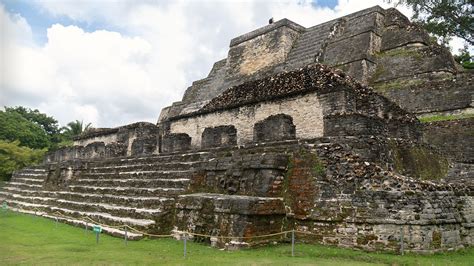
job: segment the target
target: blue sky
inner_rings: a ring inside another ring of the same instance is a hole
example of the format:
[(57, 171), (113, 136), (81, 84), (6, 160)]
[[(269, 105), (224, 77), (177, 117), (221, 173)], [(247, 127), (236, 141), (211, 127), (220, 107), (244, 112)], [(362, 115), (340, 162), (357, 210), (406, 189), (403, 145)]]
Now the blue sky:
[[(34, 40), (37, 44), (41, 45), (47, 42), (47, 37), (46, 32), (49, 27), (54, 24), (61, 24), (66, 26), (71, 25), (75, 25), (85, 30), (90, 32), (101, 29), (107, 29), (107, 25), (97, 21), (89, 22), (78, 20), (74, 20), (65, 15), (53, 15), (43, 8), (37, 3), (33, 1), (21, 0), (0, 0), (0, 3), (3, 3), (7, 11), (13, 14), (19, 14), (26, 19), (32, 28)], [(111, 27), (110, 30), (114, 30)]]

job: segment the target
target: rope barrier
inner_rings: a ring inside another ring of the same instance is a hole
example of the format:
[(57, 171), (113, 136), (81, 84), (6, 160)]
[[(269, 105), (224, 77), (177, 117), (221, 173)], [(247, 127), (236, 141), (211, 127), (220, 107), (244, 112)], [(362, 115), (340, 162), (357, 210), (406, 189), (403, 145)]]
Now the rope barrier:
[(250, 236), (218, 236), (208, 235), (196, 233), (181, 231), (176, 231), (177, 233), (203, 237), (213, 237), (223, 239), (245, 239), (262, 238), (280, 235), (281, 235), (293, 232), (292, 231), (293, 230), (288, 231), (283, 231), (281, 232), (264, 235)]
[[(175, 231), (177, 234), (194, 236), (211, 238), (226, 239), (248, 239), (263, 238), (275, 236), (282, 235), (294, 232), (296, 234), (302, 234), (318, 236), (318, 235), (311, 232), (295, 230), (289, 230), (285, 231), (264, 235), (248, 236), (226, 236), (210, 235), (191, 232), (181, 231)], [(117, 226), (104, 224), (97, 221), (89, 217), (85, 217), (83, 218), (94, 224), (107, 228), (125, 230), (126, 227), (135, 233), (141, 234), (145, 236), (149, 236), (153, 237), (162, 238), (174, 237), (176, 235), (170, 234), (153, 234), (141, 231), (127, 224), (119, 225)], [(52, 214), (59, 216), (60, 218), (64, 218), (81, 221), (87, 223), (87, 221), (82, 220), (82, 219), (66, 215), (57, 211)], [(44, 212), (36, 207), (32, 211), (39, 212)]]

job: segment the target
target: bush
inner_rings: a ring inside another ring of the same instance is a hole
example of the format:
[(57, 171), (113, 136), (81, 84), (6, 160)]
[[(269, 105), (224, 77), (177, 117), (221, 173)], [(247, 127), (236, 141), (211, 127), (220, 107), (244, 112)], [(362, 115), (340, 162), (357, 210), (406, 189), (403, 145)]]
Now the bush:
[(7, 181), (11, 179), (12, 173), (16, 170), (32, 165), (40, 163), (42, 159), (46, 152), (46, 149), (33, 149), (26, 147), (20, 146), (20, 141), (15, 141), (11, 142), (0, 140), (0, 181)]

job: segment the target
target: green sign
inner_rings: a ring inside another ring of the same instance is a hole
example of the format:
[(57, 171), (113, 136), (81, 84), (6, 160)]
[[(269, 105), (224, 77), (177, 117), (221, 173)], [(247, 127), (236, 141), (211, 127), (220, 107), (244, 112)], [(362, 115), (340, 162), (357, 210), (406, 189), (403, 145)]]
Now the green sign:
[(102, 227), (100, 226), (93, 226), (93, 232), (97, 233), (101, 233), (102, 231)]
[(5, 211), (7, 208), (7, 204), (5, 201), (2, 205), (2, 207)]

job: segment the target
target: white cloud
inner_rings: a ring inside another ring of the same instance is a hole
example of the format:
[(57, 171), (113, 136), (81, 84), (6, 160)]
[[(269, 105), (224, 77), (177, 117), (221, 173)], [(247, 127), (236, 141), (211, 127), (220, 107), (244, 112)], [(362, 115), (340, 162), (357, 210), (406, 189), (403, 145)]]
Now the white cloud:
[[(39, 47), (33, 43), (31, 29), (26, 20), (19, 15), (10, 14), (0, 5), (2, 67), (0, 105), (25, 105), (39, 109), (59, 119), (62, 124), (77, 119), (93, 123), (95, 127), (116, 126), (143, 120), (155, 122), (162, 108), (181, 98), (184, 91), (194, 80), (205, 77), (216, 60), (226, 58), (230, 39), (267, 24), (270, 17), (277, 19), (287, 18), (308, 27), (378, 4), (384, 7), (390, 6), (381, 0), (340, 0), (334, 9), (316, 7), (309, 1), (174, 1), (93, 1), (89, 0), (73, 1), (37, 1), (37, 8), (54, 16), (66, 16), (74, 20), (91, 25), (102, 25), (106, 29), (87, 32), (77, 26), (51, 25), (47, 31), (47, 43)], [(410, 16), (410, 11), (404, 7), (401, 11)]]

